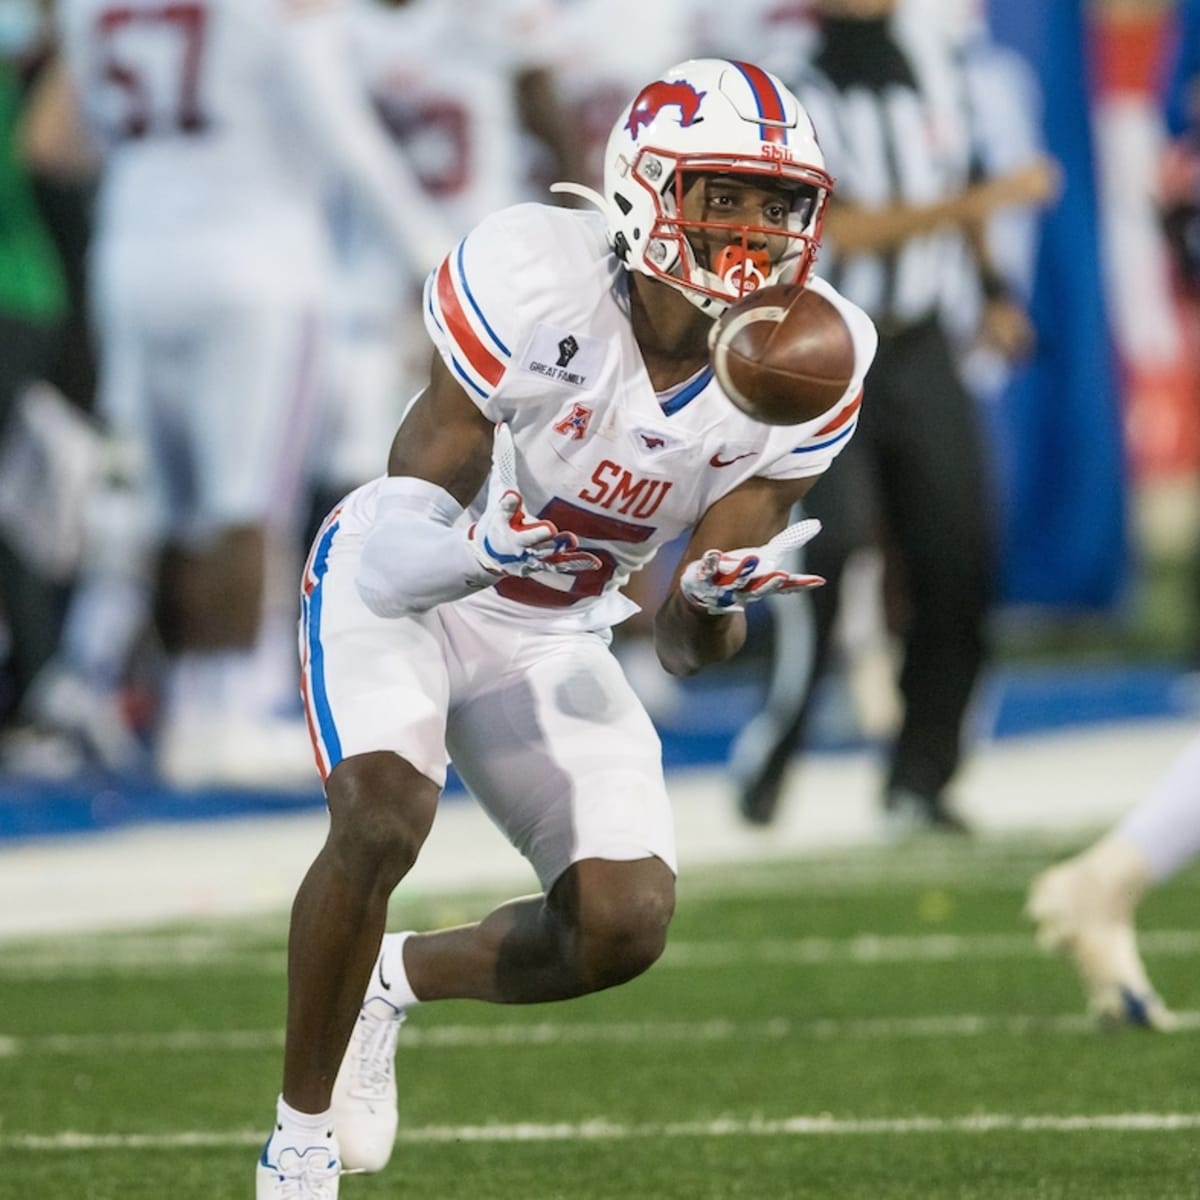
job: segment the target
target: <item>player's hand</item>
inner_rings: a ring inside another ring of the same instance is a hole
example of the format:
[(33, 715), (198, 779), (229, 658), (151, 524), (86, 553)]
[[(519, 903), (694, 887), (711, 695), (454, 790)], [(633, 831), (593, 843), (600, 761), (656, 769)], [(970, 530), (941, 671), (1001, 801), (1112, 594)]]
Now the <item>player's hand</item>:
[(485, 511), (467, 533), (471, 549), (485, 570), (497, 575), (527, 576), (539, 572), (574, 574), (599, 568), (602, 562), (595, 555), (578, 549), (578, 539), (572, 532), (560, 531), (551, 521), (530, 520), (524, 510), (523, 499), (517, 487), (515, 456), (511, 431), (505, 422), (496, 427)]
[(821, 529), (820, 521), (807, 519), (787, 527), (764, 546), (726, 551), (711, 549), (686, 566), (680, 580), (680, 589), (690, 603), (712, 614), (721, 615), (742, 611), (747, 604), (771, 594), (805, 589), (822, 585), (825, 581), (823, 577), (789, 572), (780, 565), (789, 551), (807, 544)]

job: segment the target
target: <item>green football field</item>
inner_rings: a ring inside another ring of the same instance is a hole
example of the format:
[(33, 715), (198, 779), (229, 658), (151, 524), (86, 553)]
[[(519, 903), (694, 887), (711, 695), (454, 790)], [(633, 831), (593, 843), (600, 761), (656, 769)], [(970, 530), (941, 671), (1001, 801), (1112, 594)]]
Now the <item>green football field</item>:
[[(647, 976), (619, 990), (566, 1004), (520, 1009), (457, 1003), (416, 1009), (401, 1038), (402, 1133), (387, 1172), (343, 1179), (342, 1197), (493, 1200), (696, 1200), (727, 1197), (914, 1198), (1193, 1198), (1200, 1195), (1200, 976), (1200, 874), (1191, 873), (1152, 896), (1142, 908), (1143, 946), (1153, 978), (1184, 1021), (1176, 1034), (1098, 1033), (1086, 1019), (1076, 980), (1063, 963), (1038, 952), (1020, 912), (1030, 875), (1056, 855), (1047, 844), (919, 842), (896, 850), (855, 850), (811, 860), (685, 873), (669, 952)], [(281, 1054), (285, 922), (282, 918), (0, 944), (0, 1196), (7, 1200), (224, 1200), (252, 1195), (254, 1161), (272, 1116)], [(489, 896), (406, 902), (398, 897), (392, 928), (459, 922), (483, 911)]]

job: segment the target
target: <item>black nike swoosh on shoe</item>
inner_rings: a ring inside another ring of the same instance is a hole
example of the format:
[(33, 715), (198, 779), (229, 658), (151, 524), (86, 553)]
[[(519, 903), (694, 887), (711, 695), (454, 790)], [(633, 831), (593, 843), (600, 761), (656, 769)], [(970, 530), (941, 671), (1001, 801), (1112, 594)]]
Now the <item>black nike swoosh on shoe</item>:
[(386, 980), (383, 971), (383, 967), (384, 961), (383, 956), (381, 953), (378, 963), (378, 972), (380, 983), (385, 990), (391, 990), (392, 986), (390, 982)]

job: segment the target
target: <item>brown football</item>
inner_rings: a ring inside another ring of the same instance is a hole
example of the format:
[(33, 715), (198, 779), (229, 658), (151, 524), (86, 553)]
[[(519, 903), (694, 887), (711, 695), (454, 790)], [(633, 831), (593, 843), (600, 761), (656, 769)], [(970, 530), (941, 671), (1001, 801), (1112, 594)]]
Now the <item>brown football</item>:
[(718, 383), (736, 407), (755, 420), (772, 425), (794, 425), (814, 419), (835, 405), (845, 392), (853, 374), (855, 355), (851, 333), (839, 310), (821, 294), (801, 286), (773, 285), (759, 290), (729, 307), (713, 326), (709, 336), (710, 357)]

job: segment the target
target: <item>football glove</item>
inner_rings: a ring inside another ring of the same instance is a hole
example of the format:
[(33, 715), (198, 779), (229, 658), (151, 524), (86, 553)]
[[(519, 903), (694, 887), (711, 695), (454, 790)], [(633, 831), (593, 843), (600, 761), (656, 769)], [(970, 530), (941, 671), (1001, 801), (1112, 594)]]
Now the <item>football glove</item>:
[(822, 585), (825, 581), (822, 576), (793, 573), (781, 568), (781, 564), (788, 552), (803, 546), (819, 533), (822, 524), (816, 519), (807, 519), (787, 527), (763, 546), (726, 551), (711, 549), (686, 566), (680, 580), (680, 589), (690, 603), (713, 615), (725, 615), (743, 611), (747, 604), (771, 594), (805, 589)]
[(560, 530), (549, 520), (529, 520), (524, 508), (523, 499), (518, 489), (512, 434), (507, 424), (499, 423), (496, 428), (485, 510), (468, 532), (468, 542), (476, 558), (486, 571), (495, 575), (526, 576), (540, 572), (575, 574), (599, 568), (602, 562), (594, 554), (579, 550), (576, 534)]

